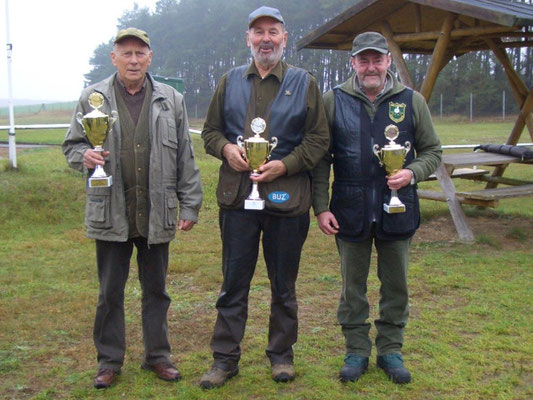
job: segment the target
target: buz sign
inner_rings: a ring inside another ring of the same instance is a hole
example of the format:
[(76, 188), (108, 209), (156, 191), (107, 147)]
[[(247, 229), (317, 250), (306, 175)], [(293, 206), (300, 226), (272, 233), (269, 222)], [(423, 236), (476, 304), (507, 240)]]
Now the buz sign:
[(268, 194), (268, 198), (271, 202), (276, 203), (283, 203), (289, 200), (290, 196), (288, 193), (280, 191), (275, 191), (277, 192), (272, 192)]

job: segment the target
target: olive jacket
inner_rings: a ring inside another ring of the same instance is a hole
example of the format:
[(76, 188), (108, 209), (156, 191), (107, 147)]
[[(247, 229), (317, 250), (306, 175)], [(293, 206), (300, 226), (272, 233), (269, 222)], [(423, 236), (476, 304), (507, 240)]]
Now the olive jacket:
[[(148, 243), (152, 244), (169, 242), (175, 237), (179, 209), (179, 219), (197, 222), (202, 196), (200, 173), (196, 165), (190, 136), (187, 115), (183, 96), (170, 86), (154, 81), (151, 76), (146, 74), (153, 88), (149, 116), (150, 159), (149, 170), (149, 200)], [(86, 201), (85, 222), (88, 238), (110, 241), (128, 241), (128, 225), (120, 159), (121, 137), (119, 120), (114, 125), (103, 146), (111, 154), (106, 158), (105, 171), (113, 180), (111, 187), (86, 187)], [(88, 102), (89, 95), (95, 91), (101, 93), (105, 98), (103, 106), (99, 110), (111, 116), (111, 110), (117, 110), (117, 104), (113, 85), (116, 74), (83, 90), (62, 147), (68, 163), (75, 170), (92, 173), (85, 168), (83, 162), (83, 153), (92, 147), (76, 117), (76, 113), (87, 114), (93, 109)]]

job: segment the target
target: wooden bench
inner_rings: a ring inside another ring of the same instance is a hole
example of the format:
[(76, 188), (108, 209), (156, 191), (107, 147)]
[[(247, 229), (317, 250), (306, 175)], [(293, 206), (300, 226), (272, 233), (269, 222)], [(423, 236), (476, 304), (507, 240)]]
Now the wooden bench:
[[(486, 207), (496, 207), (500, 199), (533, 195), (533, 182), (519, 180), (501, 177), (488, 176), (488, 171), (476, 169), (478, 165), (489, 166), (500, 166), (512, 163), (520, 163), (533, 164), (533, 160), (522, 160), (518, 157), (496, 153), (482, 152), (468, 152), (443, 155), (442, 163), (434, 174), (429, 180), (437, 178), (443, 192), (424, 190), (418, 190), (420, 198), (447, 202), (453, 220), (460, 239), (469, 242), (474, 241), (474, 237), (467, 223), (461, 204), (468, 204)], [(457, 192), (452, 178), (470, 179), (503, 184), (515, 186), (471, 191)]]

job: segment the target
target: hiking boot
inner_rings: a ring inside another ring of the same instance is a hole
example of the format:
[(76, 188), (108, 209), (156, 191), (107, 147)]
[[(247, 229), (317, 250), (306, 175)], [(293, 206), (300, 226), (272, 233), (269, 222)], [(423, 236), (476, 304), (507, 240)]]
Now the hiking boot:
[(210, 370), (203, 375), (200, 382), (200, 387), (204, 389), (210, 389), (218, 387), (224, 385), (226, 381), (238, 374), (239, 370), (237, 366), (233, 369), (229, 370), (222, 369), (215, 366), (212, 366)]
[(295, 372), (293, 364), (273, 364), (272, 367), (272, 379), (276, 382), (283, 383), (294, 380), (295, 376)]
[(341, 370), (339, 375), (340, 381), (344, 383), (357, 381), (367, 370), (369, 361), (369, 357), (362, 357), (352, 353), (346, 355), (344, 362), (345, 363)]
[(394, 383), (401, 384), (405, 384), (411, 382), (411, 374), (404, 365), (402, 355), (398, 353), (392, 353), (377, 357), (377, 366), (382, 369), (383, 369), (386, 374)]

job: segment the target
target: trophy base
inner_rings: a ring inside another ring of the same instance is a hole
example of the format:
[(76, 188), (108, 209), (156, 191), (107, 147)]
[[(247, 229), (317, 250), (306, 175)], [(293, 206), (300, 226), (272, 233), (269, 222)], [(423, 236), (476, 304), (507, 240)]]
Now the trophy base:
[(112, 176), (109, 176), (105, 177), (93, 177), (89, 178), (88, 183), (89, 187), (93, 188), (94, 187), (108, 187), (112, 186)]
[(390, 214), (397, 213), (402, 213), (406, 211), (406, 208), (404, 204), (395, 205), (383, 204), (383, 207), (384, 211)]
[(265, 207), (265, 201), (262, 199), (245, 199), (244, 209), (249, 210), (263, 210)]

